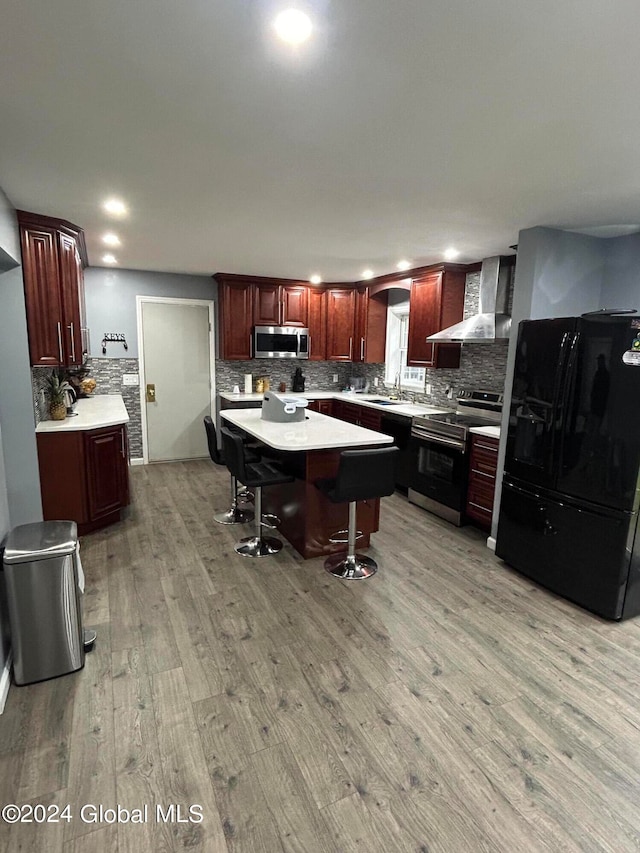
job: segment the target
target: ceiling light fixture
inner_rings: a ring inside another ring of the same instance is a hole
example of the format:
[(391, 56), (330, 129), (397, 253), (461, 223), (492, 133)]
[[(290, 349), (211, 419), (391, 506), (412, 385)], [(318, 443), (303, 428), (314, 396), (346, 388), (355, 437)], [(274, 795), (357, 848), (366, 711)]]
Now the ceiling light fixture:
[(112, 246), (116, 246), (120, 245), (120, 239), (116, 234), (112, 233), (105, 233), (102, 237), (102, 241), (105, 245)]
[(312, 26), (310, 18), (304, 13), (297, 9), (287, 9), (278, 14), (274, 22), (274, 27), (280, 39), (290, 44), (299, 44), (307, 40), (311, 34)]
[(310, 283), (316, 285), (322, 283), (322, 279), (321, 276), (316, 274), (317, 275), (312, 275), (310, 278)]
[(402, 260), (397, 263), (397, 269), (401, 271), (403, 271), (409, 269), (411, 265), (409, 261), (405, 260)]
[(365, 279), (370, 279), (372, 278), (374, 274), (372, 270), (371, 269), (367, 269), (362, 272), (362, 278)]
[(109, 253), (102, 256), (102, 261), (103, 263), (112, 265), (117, 263), (117, 261), (116, 257), (112, 254)]
[(446, 260), (451, 261), (455, 259), (460, 255), (459, 251), (452, 247), (450, 247), (444, 251), (443, 255)]
[(125, 203), (116, 198), (111, 198), (104, 202), (103, 209), (108, 213), (114, 216), (121, 217), (127, 215), (127, 209)]

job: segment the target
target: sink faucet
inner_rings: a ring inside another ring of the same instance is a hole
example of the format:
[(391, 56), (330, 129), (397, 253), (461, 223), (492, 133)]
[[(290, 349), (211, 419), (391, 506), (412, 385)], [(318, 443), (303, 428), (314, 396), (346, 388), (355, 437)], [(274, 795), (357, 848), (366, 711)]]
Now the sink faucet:
[(401, 387), (401, 379), (402, 371), (398, 371), (395, 377), (394, 388), (397, 393), (397, 395), (399, 398), (402, 392)]

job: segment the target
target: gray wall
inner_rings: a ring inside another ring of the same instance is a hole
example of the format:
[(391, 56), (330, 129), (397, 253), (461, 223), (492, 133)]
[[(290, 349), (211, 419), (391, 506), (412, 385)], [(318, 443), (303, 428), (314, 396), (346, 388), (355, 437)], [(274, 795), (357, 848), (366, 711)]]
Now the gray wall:
[[(10, 528), (19, 524), (42, 519), (31, 388), (31, 377), (28, 352), (23, 284), (20, 263), (19, 235), (13, 206), (0, 188), (0, 316), (2, 320), (2, 330), (0, 336), (0, 541)], [(0, 670), (4, 665), (8, 650), (7, 625), (3, 602), (1, 606), (0, 625)], [(0, 587), (2, 597), (5, 591)]]
[(136, 296), (176, 297), (207, 300), (215, 300), (217, 296), (217, 284), (211, 277), (135, 270), (118, 270), (110, 268), (88, 268), (85, 272), (85, 293), (87, 317), (87, 324), (90, 330), (90, 355), (95, 358), (102, 357), (101, 341), (105, 333), (125, 333), (128, 351), (119, 343), (108, 343), (106, 358), (138, 358), (138, 349), (136, 315)]
[[(600, 238), (547, 228), (537, 227), (521, 231), (519, 235), (512, 318), (512, 325), (507, 362), (502, 429), (502, 437), (506, 436), (510, 405), (518, 326), (521, 320), (551, 317), (574, 316), (603, 307), (640, 307), (640, 235), (636, 234), (617, 238)], [(492, 528), (492, 536), (496, 536), (506, 444), (503, 439), (500, 443)]]
[(601, 291), (601, 307), (634, 308), (640, 311), (640, 233), (608, 240), (608, 254), (606, 268)]

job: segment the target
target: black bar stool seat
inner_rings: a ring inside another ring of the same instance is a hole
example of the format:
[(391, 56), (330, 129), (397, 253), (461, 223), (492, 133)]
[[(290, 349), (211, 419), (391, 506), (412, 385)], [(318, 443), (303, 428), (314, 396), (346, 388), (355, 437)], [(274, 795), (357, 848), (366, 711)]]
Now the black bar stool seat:
[[(337, 577), (351, 580), (368, 578), (375, 574), (378, 567), (375, 561), (367, 556), (355, 553), (355, 544), (357, 536), (357, 501), (374, 499), (393, 494), (395, 487), (395, 470), (398, 448), (394, 446), (382, 448), (349, 450), (341, 452), (337, 477), (316, 480), (315, 485), (334, 503), (349, 503), (349, 516), (348, 529), (338, 533), (347, 533), (347, 552), (333, 554), (326, 559), (324, 566), (327, 571)], [(336, 539), (332, 536), (331, 541), (346, 541)]]
[(290, 482), (296, 478), (285, 473), (275, 462), (265, 459), (256, 461), (248, 460), (245, 454), (241, 437), (231, 431), (226, 427), (221, 427), (221, 432), (224, 456), (231, 475), (255, 491), (254, 510), (255, 532), (254, 536), (242, 538), (234, 547), (236, 552), (243, 556), (252, 557), (259, 557), (277, 553), (282, 549), (282, 542), (274, 537), (262, 536), (262, 526), (275, 526), (265, 523), (262, 514), (262, 487)]
[[(234, 524), (247, 523), (253, 520), (255, 514), (250, 510), (241, 509), (238, 504), (253, 501), (253, 494), (245, 488), (239, 488), (237, 478), (231, 474), (231, 500), (229, 509), (215, 514), (213, 519), (219, 524)], [(211, 417), (207, 415), (203, 419), (206, 432), (209, 453), (212, 460), (215, 464), (226, 467), (223, 452), (218, 448), (216, 430), (214, 423)], [(256, 461), (260, 458), (251, 450), (246, 450), (247, 456)]]

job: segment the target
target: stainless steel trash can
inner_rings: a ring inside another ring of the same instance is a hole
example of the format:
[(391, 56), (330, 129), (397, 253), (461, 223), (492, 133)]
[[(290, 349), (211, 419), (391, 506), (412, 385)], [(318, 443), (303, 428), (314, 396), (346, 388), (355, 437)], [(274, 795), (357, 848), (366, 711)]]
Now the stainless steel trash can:
[(15, 684), (22, 685), (51, 678), (78, 670), (84, 665), (85, 657), (77, 561), (77, 524), (70, 521), (47, 521), (14, 527), (5, 541), (3, 561), (6, 583)]

